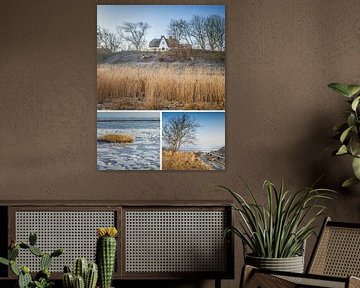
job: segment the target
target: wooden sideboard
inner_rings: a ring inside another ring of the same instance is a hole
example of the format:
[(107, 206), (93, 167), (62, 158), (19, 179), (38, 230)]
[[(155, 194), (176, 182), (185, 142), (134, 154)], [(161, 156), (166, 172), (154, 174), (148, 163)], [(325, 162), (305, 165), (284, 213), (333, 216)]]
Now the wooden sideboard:
[[(220, 279), (234, 279), (234, 240), (232, 236), (224, 239), (223, 234), (224, 229), (232, 224), (233, 215), (231, 204), (218, 201), (149, 202), (129, 201), (124, 202), (109, 201), (105, 202), (97, 201), (10, 201), (0, 203), (0, 225), (2, 232), (0, 236), (0, 256), (7, 256), (7, 248), (12, 241), (26, 241), (29, 232), (34, 231), (38, 233), (38, 246), (46, 251), (58, 248), (64, 248), (66, 253), (55, 260), (51, 267), (54, 279), (60, 279), (63, 265), (71, 265), (77, 257), (85, 256), (90, 260), (95, 260), (96, 228), (100, 226), (115, 226), (119, 229), (117, 258), (114, 280), (134, 280), (215, 279), (217, 288), (221, 285)], [(21, 254), (18, 259), (29, 265), (32, 271), (37, 270), (37, 260), (34, 256)], [(15, 277), (6, 266), (0, 264), (0, 280), (4, 283)]]

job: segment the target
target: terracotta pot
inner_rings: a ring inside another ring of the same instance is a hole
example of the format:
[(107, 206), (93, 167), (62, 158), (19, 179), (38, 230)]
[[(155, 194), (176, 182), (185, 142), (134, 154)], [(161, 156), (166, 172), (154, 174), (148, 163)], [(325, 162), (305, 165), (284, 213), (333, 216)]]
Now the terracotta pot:
[(267, 269), (277, 271), (282, 271), (302, 273), (304, 272), (304, 256), (298, 256), (286, 258), (269, 258), (257, 257), (249, 255), (246, 255), (245, 259), (245, 263), (252, 266), (264, 269)]

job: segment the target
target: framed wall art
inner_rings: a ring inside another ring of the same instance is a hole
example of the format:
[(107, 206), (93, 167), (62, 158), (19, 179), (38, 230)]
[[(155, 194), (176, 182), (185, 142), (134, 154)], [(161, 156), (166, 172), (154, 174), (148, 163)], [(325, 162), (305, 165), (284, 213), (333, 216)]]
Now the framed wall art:
[(97, 170), (224, 170), (226, 161), (225, 144), (225, 5), (97, 5)]

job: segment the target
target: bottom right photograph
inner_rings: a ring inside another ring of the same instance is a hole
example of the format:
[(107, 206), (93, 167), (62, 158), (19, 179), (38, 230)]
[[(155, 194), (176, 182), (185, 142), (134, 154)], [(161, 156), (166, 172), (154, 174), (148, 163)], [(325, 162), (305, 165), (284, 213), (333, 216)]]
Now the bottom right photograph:
[(162, 112), (162, 170), (225, 170), (226, 155), (225, 150), (225, 111), (214, 111), (210, 112), (204, 111), (199, 112)]

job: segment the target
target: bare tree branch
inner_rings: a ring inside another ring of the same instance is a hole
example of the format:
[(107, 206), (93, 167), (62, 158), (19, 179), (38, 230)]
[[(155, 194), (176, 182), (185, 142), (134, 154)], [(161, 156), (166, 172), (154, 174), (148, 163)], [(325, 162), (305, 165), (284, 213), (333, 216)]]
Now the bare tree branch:
[(147, 23), (141, 22), (134, 23), (130, 22), (123, 22), (122, 26), (117, 27), (117, 32), (122, 31), (122, 34), (125, 40), (129, 42), (137, 51), (144, 49), (146, 44), (145, 36), (147, 31), (150, 27), (151, 26)]
[(209, 46), (212, 51), (217, 50), (223, 50), (225, 47), (225, 20), (224, 18), (219, 16), (220, 15), (212, 15), (208, 17), (207, 16), (205, 23), (205, 29), (207, 40)]
[(169, 146), (172, 151), (176, 151), (180, 149), (184, 145), (188, 145), (195, 144), (197, 140), (196, 133), (197, 133), (197, 129), (200, 125), (197, 123), (196, 119), (185, 113), (176, 115), (172, 118), (164, 125), (163, 132), (163, 139)]
[(180, 43), (184, 43), (193, 45), (193, 40), (191, 36), (190, 25), (187, 21), (183, 19), (175, 20), (172, 19), (169, 25), (168, 34), (172, 36)]
[(191, 36), (195, 39), (195, 43), (200, 47), (198, 48), (205, 50), (206, 48), (207, 41), (206, 36), (206, 18), (202, 16), (198, 16), (194, 15), (190, 22), (191, 32)]
[(113, 52), (117, 51), (119, 47), (120, 43), (120, 40), (116, 34), (109, 31), (111, 30), (97, 26), (97, 48), (103, 48), (111, 50)]

